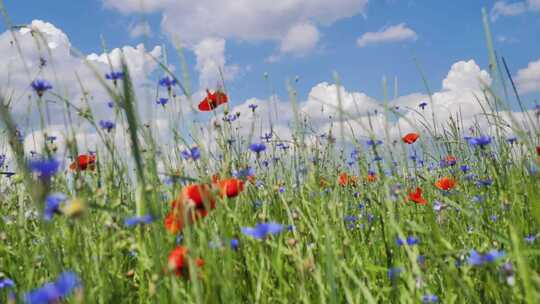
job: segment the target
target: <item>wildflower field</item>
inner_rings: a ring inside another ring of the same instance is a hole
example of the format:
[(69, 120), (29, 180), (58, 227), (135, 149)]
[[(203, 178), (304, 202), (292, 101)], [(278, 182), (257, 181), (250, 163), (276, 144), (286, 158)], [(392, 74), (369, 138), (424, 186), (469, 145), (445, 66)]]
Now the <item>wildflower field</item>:
[[(540, 299), (540, 152), (540, 106), (533, 100), (521, 99), (505, 62), (492, 47), (488, 20), (484, 15), (489, 82), (482, 82), (470, 99), (482, 109), (475, 124), (464, 126), (461, 111), (450, 113), (449, 119), (438, 119), (432, 109), (437, 103), (426, 82), (427, 97), (402, 106), (415, 115), (403, 115), (399, 106), (386, 101), (357, 121), (344, 106), (339, 77), (335, 76), (335, 104), (320, 100), (333, 119), (324, 133), (313, 131), (311, 118), (302, 111), (294, 81), (288, 82), (286, 108), (279, 107), (272, 101), (251, 103), (236, 112), (226, 81), (205, 91), (200, 99), (190, 90), (188, 73), (182, 69), (172, 70), (165, 58), (151, 57), (160, 70), (142, 97), (124, 53), (114, 53), (100, 61), (85, 60), (85, 72), (95, 78), (96, 85), (73, 81), (73, 87), (82, 93), (77, 100), (66, 96), (67, 89), (56, 84), (65, 76), (56, 73), (47, 33), (32, 25), (13, 27), (8, 34), (15, 53), (25, 60), (27, 48), (39, 49), (39, 64), (29, 64), (23, 77), (28, 88), (21, 96), (2, 89), (10, 84), (0, 82), (0, 303), (539, 303)], [(40, 132), (26, 128), (25, 116), (17, 116), (12, 109), (18, 103), (27, 107), (27, 116), (37, 118)], [(272, 124), (287, 112), (291, 118), (284, 133)], [(99, 101), (105, 110), (93, 109), (94, 91), (106, 92), (107, 98)], [(50, 129), (53, 117), (62, 119), (62, 129)], [(82, 127), (93, 132), (92, 140), (79, 134)], [(188, 111), (208, 118), (195, 120), (187, 117)], [(519, 104), (519, 112), (509, 112), (510, 104)], [(23, 139), (32, 133), (32, 149)], [(383, 82), (385, 97), (393, 91)], [(167, 124), (155, 124), (156, 115)], [(418, 78), (426, 78), (419, 65)], [(395, 129), (388, 126), (401, 121)]]

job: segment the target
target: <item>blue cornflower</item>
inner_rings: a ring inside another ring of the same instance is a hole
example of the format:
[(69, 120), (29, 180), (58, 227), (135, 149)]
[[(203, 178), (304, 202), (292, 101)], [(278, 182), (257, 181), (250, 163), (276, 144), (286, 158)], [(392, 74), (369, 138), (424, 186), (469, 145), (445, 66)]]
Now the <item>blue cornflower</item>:
[(166, 98), (159, 98), (156, 102), (157, 105), (160, 105), (164, 107), (168, 102), (169, 100)]
[(416, 238), (412, 236), (409, 236), (405, 239), (407, 240), (403, 240), (399, 238), (396, 239), (396, 243), (399, 247), (400, 246), (404, 245), (405, 241), (410, 247), (411, 246), (415, 245), (419, 243), (419, 240)]
[(108, 101), (107, 104), (108, 107), (112, 109), (113, 107), (114, 109), (114, 102), (112, 101)]
[(39, 97), (42, 97), (45, 92), (53, 88), (51, 84), (45, 80), (37, 79), (31, 83), (31, 86), (35, 92), (36, 92)]
[(357, 217), (353, 215), (347, 215), (349, 216), (345, 216), (344, 221), (348, 222), (352, 222), (353, 223), (357, 221)]
[(373, 158), (373, 162), (381, 161), (384, 159), (380, 156), (377, 156)]
[(394, 268), (390, 268), (387, 273), (388, 277), (390, 280), (394, 280), (399, 276), (402, 271), (403, 273), (403, 269), (398, 267), (392, 267)]
[(249, 149), (254, 152), (258, 155), (262, 152), (266, 150), (266, 145), (263, 143), (252, 143), (251, 145), (250, 143)]
[(489, 218), (494, 222), (496, 222), (498, 218), (497, 215), (493, 215)]
[(493, 180), (489, 178), (485, 178), (487, 179), (480, 179), (477, 181), (477, 185), (478, 187), (485, 186), (491, 186), (493, 184)]
[(55, 303), (60, 301), (70, 295), (73, 290), (81, 286), (80, 280), (75, 273), (71, 272), (63, 272), (55, 282), (50, 282), (45, 284), (41, 287), (33, 290), (29, 292), (24, 296), (25, 302), (30, 304)]
[(115, 84), (118, 79), (122, 79), (124, 77), (124, 73), (122, 72), (117, 72), (113, 71), (111, 72), (106, 74), (105, 77), (105, 78), (109, 80), (113, 80), (113, 81)]
[(259, 106), (255, 104), (249, 104), (248, 106), (252, 111), (252, 112), (256, 111), (254, 110)]
[(51, 142), (52, 143), (57, 140), (57, 137), (55, 136), (47, 136), (47, 141)]
[(32, 172), (34, 172), (38, 173), (39, 177), (42, 179), (48, 179), (54, 175), (57, 171), (59, 167), (60, 164), (57, 160), (53, 159), (34, 159), (36, 160), (31, 160), (29, 163), (29, 167)]
[(230, 242), (231, 249), (236, 250), (238, 249), (239, 245), (239, 240), (237, 239), (231, 239)]
[(65, 200), (66, 202), (67, 197), (65, 194), (61, 193), (52, 193), (54, 194), (50, 194), (45, 198), (44, 217), (45, 221), (50, 221), (54, 215), (55, 214), (59, 214), (60, 212), (60, 206)]
[(283, 230), (283, 225), (277, 223), (271, 222), (269, 223), (261, 223), (257, 224), (254, 228), (250, 227), (245, 227), (241, 228), (241, 232), (245, 235), (250, 236), (256, 239), (263, 239), (268, 235), (273, 235), (277, 234)]
[(23, 143), (24, 139), (24, 135), (23, 131), (22, 131), (18, 129), (15, 130), (15, 134), (16, 136), (18, 141), (22, 143)]
[(287, 144), (283, 143), (278, 143), (277, 145), (276, 143), (276, 147), (277, 147), (283, 150), (287, 150), (289, 147)]
[(268, 142), (272, 139), (272, 135), (273, 136), (271, 132), (269, 133), (265, 133), (262, 137), (261, 135), (261, 140), (264, 140)]
[(171, 88), (171, 87), (177, 84), (177, 80), (169, 77), (170, 76), (165, 76), (159, 80), (159, 85), (163, 87), (166, 87), (169, 91)]
[(500, 258), (504, 257), (505, 255), (504, 251), (491, 250), (487, 253), (483, 255), (483, 254), (478, 253), (475, 249), (471, 250), (470, 255), (468, 259), (468, 264), (474, 266), (481, 266), (487, 263), (491, 263), (495, 261)]
[(199, 159), (200, 157), (200, 151), (198, 147), (192, 147), (191, 149), (185, 150), (181, 152), (182, 157), (187, 160), (191, 159), (195, 161)]
[(251, 167), (248, 166), (248, 167), (238, 170), (234, 170), (232, 173), (233, 176), (240, 179), (245, 179), (251, 176), (255, 175), (255, 170)]
[(153, 219), (152, 215), (143, 215), (145, 216), (141, 216), (131, 217), (124, 220), (124, 225), (128, 227), (133, 227), (140, 224), (148, 224), (154, 221), (154, 217)]
[(476, 195), (472, 197), (472, 202), (477, 203), (482, 203), (484, 201), (484, 197), (481, 195)]
[(15, 286), (15, 284), (13, 280), (9, 278), (1, 278), (0, 281), (0, 290), (6, 288), (14, 288)]
[(422, 298), (422, 303), (428, 304), (429, 303), (437, 303), (439, 300), (438, 296), (429, 294), (424, 294)]
[(377, 140), (369, 139), (371, 140), (367, 140), (366, 143), (369, 146), (376, 146), (381, 144), (384, 142), (381, 140)]
[(517, 142), (517, 137), (513, 136), (508, 138), (507, 139), (506, 141), (510, 144), (513, 144)]
[(253, 207), (258, 208), (260, 208), (263, 204), (264, 203), (258, 200), (256, 200), (252, 202), (253, 206)]
[(100, 120), (99, 123), (100, 127), (108, 132), (112, 132), (110, 131), (115, 128), (115, 123), (109, 120)]
[(481, 135), (481, 136), (469, 138), (468, 141), (468, 143), (474, 146), (479, 146), (483, 148), (484, 147), (490, 144), (492, 140), (491, 137), (483, 135)]
[(439, 201), (434, 201), (433, 206), (433, 208), (435, 212), (439, 212), (444, 208), (444, 204)]
[(531, 165), (527, 166), (527, 169), (530, 175), (534, 176), (539, 172), (538, 167), (534, 164), (529, 164)]
[(534, 243), (536, 239), (536, 235), (528, 234), (530, 235), (527, 235), (524, 239), (527, 243), (532, 244)]
[(230, 123), (235, 121), (239, 116), (239, 113), (234, 113), (236, 114), (228, 114), (223, 117), (223, 120)]
[(283, 186), (280, 186), (278, 190), (280, 194), (281, 193), (284, 193), (286, 190), (285, 186), (281, 185)]
[(467, 165), (463, 165), (459, 167), (461, 168), (459, 169), (464, 173), (468, 173), (466, 172), (470, 171), (470, 167)]
[(428, 104), (427, 102), (421, 102), (419, 105), (419, 106), (423, 111), (425, 108)]

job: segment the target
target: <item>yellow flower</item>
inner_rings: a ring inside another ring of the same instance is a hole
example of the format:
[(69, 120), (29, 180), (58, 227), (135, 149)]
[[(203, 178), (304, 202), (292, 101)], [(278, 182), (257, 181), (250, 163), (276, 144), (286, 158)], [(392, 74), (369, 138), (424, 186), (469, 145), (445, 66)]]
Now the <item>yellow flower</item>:
[(83, 213), (86, 208), (86, 204), (81, 200), (76, 198), (63, 205), (61, 208), (62, 213), (65, 215), (69, 217), (75, 217), (79, 216)]

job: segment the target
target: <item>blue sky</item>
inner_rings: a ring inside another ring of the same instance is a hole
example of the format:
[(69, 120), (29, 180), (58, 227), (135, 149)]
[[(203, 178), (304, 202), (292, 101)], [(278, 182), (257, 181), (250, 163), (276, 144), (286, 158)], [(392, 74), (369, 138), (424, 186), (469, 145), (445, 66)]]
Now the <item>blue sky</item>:
[[(342, 84), (349, 90), (361, 91), (375, 98), (382, 98), (381, 78), (386, 75), (390, 80), (397, 76), (401, 94), (424, 91), (422, 82), (412, 58), (417, 57), (426, 73), (433, 90), (438, 90), (451, 65), (460, 60), (474, 59), (484, 70), (487, 65), (487, 55), (481, 17), (481, 7), (491, 11), (495, 1), (474, 1), (470, 0), (448, 1), (390, 1), (370, 1), (363, 11), (351, 17), (339, 18), (329, 25), (317, 23), (320, 37), (316, 46), (301, 56), (283, 54), (278, 62), (266, 62), (266, 58), (279, 52), (279, 42), (274, 39), (261, 39), (257, 40), (226, 38), (225, 56), (227, 63), (239, 67), (237, 75), (226, 83), (233, 99), (242, 101), (250, 97), (266, 98), (274, 90), (285, 96), (285, 80), (300, 76), (298, 86), (301, 96), (305, 96), (314, 85), (323, 81), (333, 82), (332, 72), (339, 72)], [(169, 33), (161, 28), (161, 11), (155, 11), (148, 14), (120, 12), (116, 9), (105, 6), (102, 0), (88, 0), (78, 1), (64, 0), (48, 1), (18, 0), (5, 3), (13, 24), (28, 23), (37, 18), (52, 23), (67, 34), (73, 46), (84, 53), (101, 52), (101, 36), (105, 39), (109, 48), (133, 45), (144, 42), (148, 48), (163, 44), (168, 47), (171, 62), (176, 65), (178, 61), (169, 42)], [(513, 72), (526, 68), (528, 63), (540, 59), (540, 39), (534, 39), (540, 31), (540, 11), (526, 10), (514, 16), (502, 16), (492, 23), (498, 53), (506, 58)], [(374, 32), (403, 23), (417, 34), (417, 40), (382, 43), (359, 48), (355, 41), (366, 32)], [(143, 18), (148, 21), (153, 33), (150, 37), (129, 37), (129, 27)], [(193, 78), (196, 83), (195, 55), (189, 49), (186, 53)], [(262, 74), (269, 72), (269, 81), (264, 81)], [(531, 92), (528, 96), (538, 98), (538, 92)], [(6, 30), (3, 24), (0, 30)]]

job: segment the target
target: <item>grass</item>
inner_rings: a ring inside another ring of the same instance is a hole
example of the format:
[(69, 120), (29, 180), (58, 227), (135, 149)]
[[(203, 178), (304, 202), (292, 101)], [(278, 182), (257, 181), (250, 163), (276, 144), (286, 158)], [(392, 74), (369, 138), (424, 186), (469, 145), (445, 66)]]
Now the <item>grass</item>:
[[(325, 138), (310, 141), (309, 126), (299, 111), (294, 84), (288, 84), (294, 118), (291, 140), (279, 139), (275, 133), (260, 156), (249, 150), (247, 144), (260, 141), (255, 135), (261, 123), (254, 114), (249, 136), (241, 137), (231, 123), (222, 122), (214, 131), (217, 136), (215, 147), (203, 147), (198, 130), (183, 119), (179, 128), (171, 130), (173, 143), (168, 150), (142, 121), (126, 64), (121, 67), (125, 77), (114, 85), (96, 71), (96, 75), (115, 103), (114, 120), (118, 127), (112, 134), (100, 129), (90, 107), (78, 107), (53, 91), (47, 92), (65, 104), (67, 117), (75, 113), (94, 126), (102, 144), (95, 146), (97, 161), (95, 170), (68, 171), (63, 168), (49, 180), (40, 178), (25, 166), (31, 158), (17, 139), (17, 129), (5, 96), (0, 100), (5, 139), (11, 150), (16, 174), (11, 177), (0, 177), (0, 277), (13, 279), (15, 288), (0, 288), (0, 300), (23, 301), (27, 292), (55, 279), (65, 270), (74, 271), (81, 283), (74, 293), (64, 298), (67, 303), (284, 303), (417, 303), (434, 294), (442, 303), (537, 303), (540, 296), (540, 242), (526, 236), (538, 236), (540, 220), (540, 178), (534, 168), (537, 158), (535, 147), (539, 145), (539, 116), (529, 118), (525, 125), (514, 124), (512, 130), (518, 137), (516, 144), (508, 144), (499, 114), (488, 107), (485, 112), (497, 127), (490, 144), (483, 147), (471, 145), (463, 138), (458, 121), (453, 123), (420, 121), (411, 123), (419, 130), (420, 138), (414, 145), (418, 157), (412, 161), (408, 156), (412, 148), (400, 141), (393, 143), (388, 134), (381, 145), (366, 145), (365, 139), (345, 138), (345, 114), (340, 101), (338, 126)], [(176, 235), (168, 232), (163, 223), (173, 200), (188, 183), (209, 183), (214, 172), (230, 178), (234, 170), (247, 167), (255, 169), (256, 182), (246, 181), (244, 190), (238, 197), (217, 199), (217, 209)], [(64, 147), (45, 146), (42, 157), (61, 159), (65, 154), (74, 157), (84, 152), (77, 143), (73, 125), (68, 125), (65, 134), (71, 141)], [(242, 227), (252, 227), (261, 222), (281, 223), (284, 230), (259, 241), (242, 233)], [(42, 219), (46, 195), (58, 192), (66, 194), (69, 202), (49, 222)], [(179, 276), (169, 269), (168, 255), (179, 244), (189, 249), (183, 274)], [(483, 104), (495, 108), (512, 100), (499, 94), (504, 85), (484, 88)], [(203, 156), (197, 160), (183, 160), (181, 146), (197, 143)], [(130, 227), (123, 224), (126, 217), (153, 215), (154, 223)], [(504, 251), (504, 256), (493, 260), (487, 256), (476, 265), (471, 259), (473, 249), (483, 255), (492, 250)], [(457, 180), (457, 186), (449, 191), (441, 191), (433, 184), (444, 175)], [(119, 151), (113, 138), (114, 132), (121, 132), (131, 143), (130, 151)], [(498, 59), (488, 42), (492, 72), (512, 83), (499, 68)], [(423, 189), (427, 205), (416, 204), (407, 198), (416, 187)], [(337, 177), (343, 172), (358, 176), (356, 182), (340, 185)], [(456, 165), (444, 166), (440, 163), (448, 154), (457, 157)], [(161, 63), (164, 73), (183, 83), (187, 82), (185, 75), (179, 79)], [(47, 104), (34, 95), (41, 113), (47, 112)], [(359, 152), (353, 157), (342, 151), (343, 144)], [(397, 244), (408, 237), (416, 238), (419, 244)], [(221, 120), (223, 107), (211, 114)], [(374, 171), (377, 180), (368, 180), (368, 170)], [(197, 257), (204, 259), (204, 267), (195, 266)], [(183, 94), (192, 98), (187, 86), (182, 86)], [(477, 128), (472, 135), (481, 136), (485, 131)], [(342, 137), (337, 143), (332, 137), (333, 131)], [(387, 116), (398, 115), (385, 106)], [(231, 247), (231, 240), (238, 240), (238, 248)], [(286, 143), (289, 149), (279, 148), (278, 143)], [(157, 168), (160, 162), (164, 164), (164, 173)], [(383, 126), (365, 126), (369, 131)], [(486, 20), (487, 41), (491, 39)], [(471, 169), (466, 172), (459, 167), (466, 165)], [(42, 124), (48, 124), (42, 114)], [(478, 184), (489, 179), (492, 183)]]

